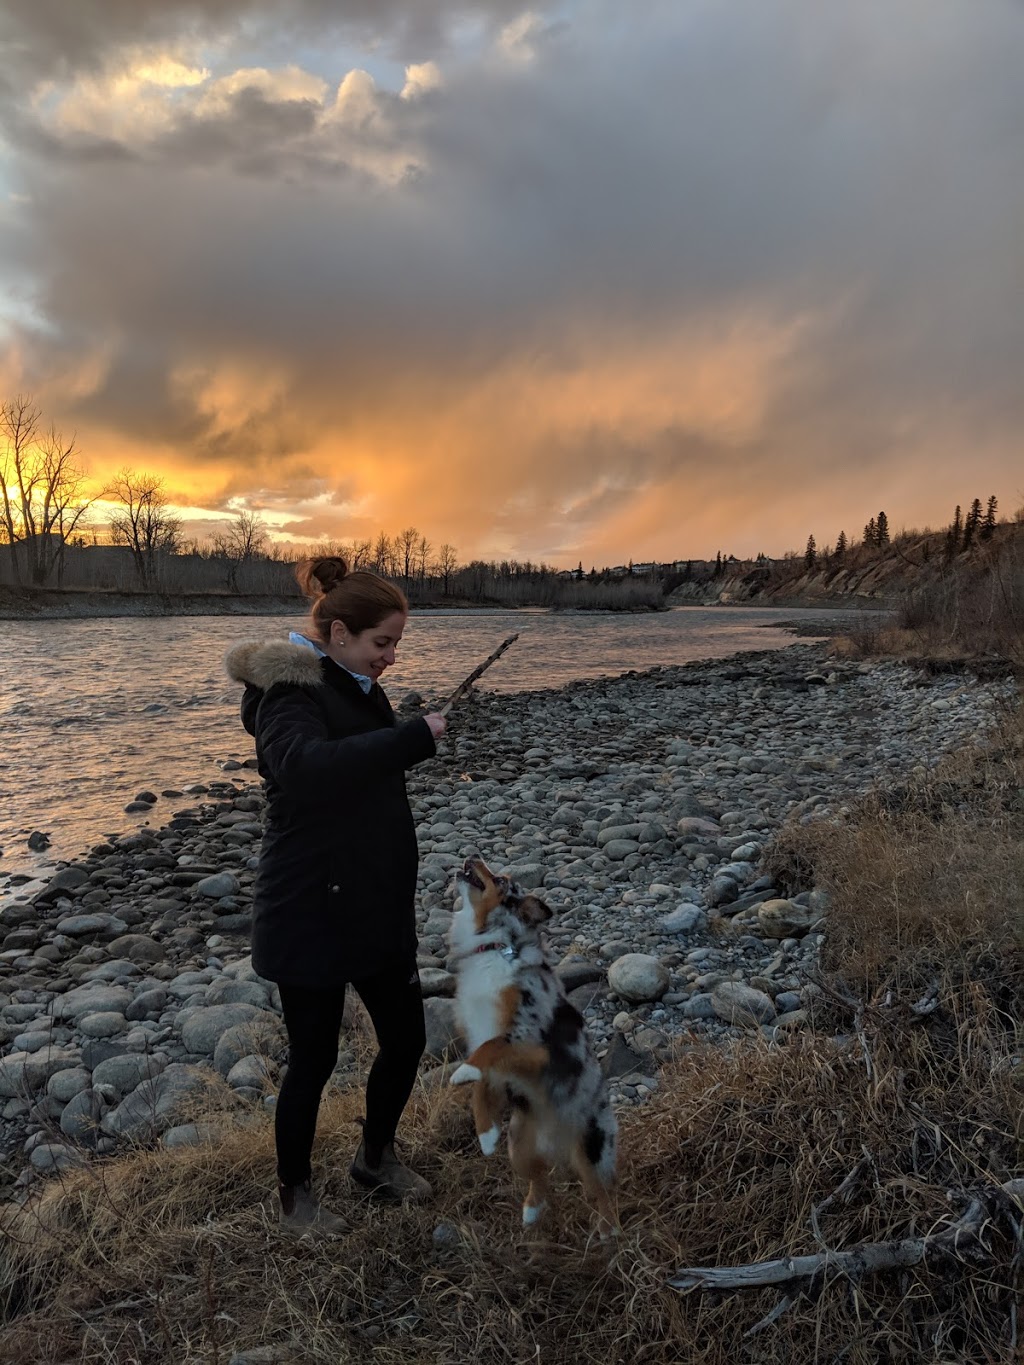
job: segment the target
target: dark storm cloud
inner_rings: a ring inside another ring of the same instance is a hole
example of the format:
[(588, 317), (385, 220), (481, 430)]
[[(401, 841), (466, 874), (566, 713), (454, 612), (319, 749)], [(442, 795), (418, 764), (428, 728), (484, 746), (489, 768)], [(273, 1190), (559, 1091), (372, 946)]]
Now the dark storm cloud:
[[(449, 54), (440, 88), (409, 98), (353, 77), (344, 89), (272, 67), (230, 80), (205, 76), (167, 96), (140, 85), (137, 114), (119, 119), (116, 93), (73, 88), (65, 106), (19, 108), (36, 139), (15, 167), (28, 196), (0, 243), (33, 290), (37, 315), (16, 329), (18, 372), (59, 390), (71, 353), (106, 347), (102, 377), (64, 401), (68, 414), (122, 440), (174, 446), (219, 496), (288, 485), (290, 468), (321, 471), (325, 495), (343, 483), (350, 510), (328, 502), (291, 523), (344, 534), (370, 515), (392, 529), (409, 521), (462, 544), (485, 508), (483, 537), (524, 552), (625, 558), (642, 539), (661, 557), (743, 540), (760, 549), (768, 509), (779, 550), (816, 514), (822, 540), (896, 496), (922, 520), (959, 498), (963, 465), (1009, 500), (1017, 490), (1011, 465), (1023, 416), (1020, 224), (1024, 207), (1024, 30), (1018, 8), (934, 0), (834, 9), (791, 0), (723, 6), (649, 1), (629, 8), (599, 3), (516, 23), (484, 54)], [(190, 30), (194, 9), (146, 5), (108, 28), (120, 41)], [(246, 7), (246, 21), (300, 11), (316, 26), (318, 6)], [(379, 8), (380, 34), (405, 32), (401, 6)], [(241, 5), (203, 8), (220, 25), (239, 19)]]
[(279, 60), (279, 50), (311, 36), (319, 41), (340, 33), (360, 42), (382, 42), (401, 60), (422, 60), (442, 48), (453, 25), (471, 17), (492, 24), (504, 22), (521, 8), (511, 0), (6, 0), (0, 19), (0, 34), (9, 78), (63, 75), (74, 70), (100, 68), (119, 47), (149, 43), (202, 42), (244, 35), (249, 42), (260, 43)]

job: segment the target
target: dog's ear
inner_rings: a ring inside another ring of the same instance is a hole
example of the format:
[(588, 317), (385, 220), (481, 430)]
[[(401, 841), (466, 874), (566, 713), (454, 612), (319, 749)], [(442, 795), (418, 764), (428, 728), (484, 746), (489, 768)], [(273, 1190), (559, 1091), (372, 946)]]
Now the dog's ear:
[(518, 910), (519, 916), (524, 923), (531, 926), (537, 926), (551, 919), (554, 913), (548, 904), (535, 895), (529, 893), (520, 903)]

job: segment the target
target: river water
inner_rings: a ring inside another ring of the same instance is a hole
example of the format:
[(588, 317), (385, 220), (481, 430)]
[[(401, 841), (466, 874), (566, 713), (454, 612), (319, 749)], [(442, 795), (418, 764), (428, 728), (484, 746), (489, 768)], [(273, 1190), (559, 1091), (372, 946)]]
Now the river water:
[[(0, 622), (0, 891), (10, 873), (37, 872), (57, 860), (78, 855), (103, 836), (136, 828), (148, 819), (122, 810), (141, 789), (161, 793), (221, 777), (220, 764), (252, 756), (252, 745), (237, 719), (240, 689), (228, 681), (221, 665), (225, 651), (242, 640), (280, 638), (301, 624), (301, 617), (177, 617), (173, 618)], [(485, 676), (480, 688), (504, 691), (556, 687), (571, 681), (791, 645), (796, 638), (780, 623), (801, 620), (805, 629), (835, 619), (835, 611), (685, 607), (659, 614), (565, 613), (494, 611), (425, 612), (411, 616), (395, 664), (382, 681), (394, 702), (413, 689), (430, 699), (444, 696), (507, 636), (518, 631), (519, 639)], [(160, 824), (188, 800), (161, 796), (148, 823)], [(45, 853), (30, 852), (26, 839), (35, 830), (49, 833), (52, 843)]]

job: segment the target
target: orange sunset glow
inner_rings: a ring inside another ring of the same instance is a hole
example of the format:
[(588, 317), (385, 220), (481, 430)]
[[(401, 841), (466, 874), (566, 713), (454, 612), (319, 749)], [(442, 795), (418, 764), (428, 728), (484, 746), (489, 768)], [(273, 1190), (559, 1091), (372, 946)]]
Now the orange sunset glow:
[(981, 6), (950, 0), (830, 7), (799, 0), (617, 4), (560, 0), (523, 7), (508, 0), (139, 0), (129, 7), (82, 0), (56, 17), (46, 5), (10, 0), (1, 23), (16, 61), (0, 94), (0, 394), (30, 393), (49, 420), (76, 436), (95, 493), (123, 466), (156, 474), (195, 536), (242, 510), (258, 511), (281, 542), (352, 541), (412, 525), (462, 557), (538, 559), (560, 567), (783, 551), (859, 530), (884, 505), (895, 527), (945, 524), (955, 504), (994, 492), (1007, 513), (1024, 499), (1021, 279), (1024, 208), (1024, 10), (1007, 0)]

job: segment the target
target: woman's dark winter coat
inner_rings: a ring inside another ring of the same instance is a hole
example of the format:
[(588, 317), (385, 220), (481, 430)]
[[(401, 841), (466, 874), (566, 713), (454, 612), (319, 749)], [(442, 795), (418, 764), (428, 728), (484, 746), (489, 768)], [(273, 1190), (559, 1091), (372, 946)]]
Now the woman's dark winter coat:
[(377, 972), (403, 958), (413, 962), (416, 945), (414, 907), (418, 854), (414, 824), (405, 788), (404, 770), (435, 754), (434, 738), (422, 716), (397, 725), (390, 703), (378, 684), (366, 695), (349, 672), (302, 646), (277, 641), (236, 647), (225, 660), (230, 677), (246, 684), (242, 704), (242, 724), (255, 736), (258, 767), (266, 785), (267, 816), (254, 892), (252, 948), (254, 969), (263, 977), (287, 985), (326, 989)]

